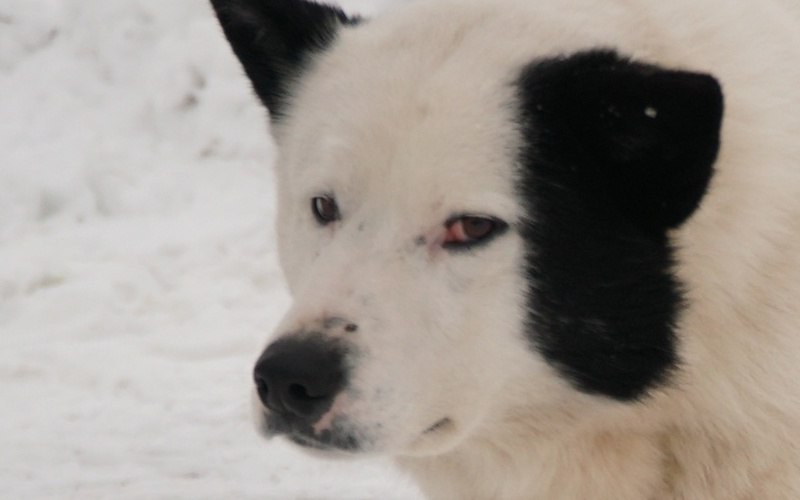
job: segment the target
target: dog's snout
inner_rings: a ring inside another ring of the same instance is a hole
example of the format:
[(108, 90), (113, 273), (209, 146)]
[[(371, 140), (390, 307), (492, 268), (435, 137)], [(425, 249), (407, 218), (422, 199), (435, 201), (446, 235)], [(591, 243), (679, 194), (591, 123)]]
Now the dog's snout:
[(296, 337), (287, 337), (276, 341), (267, 348), (257, 362), (254, 371), (254, 377), (259, 397), (264, 405), (271, 411), (288, 418), (313, 422), (327, 411), (336, 395), (342, 388), (345, 382), (344, 356), (345, 350), (341, 342), (318, 335), (305, 335)]

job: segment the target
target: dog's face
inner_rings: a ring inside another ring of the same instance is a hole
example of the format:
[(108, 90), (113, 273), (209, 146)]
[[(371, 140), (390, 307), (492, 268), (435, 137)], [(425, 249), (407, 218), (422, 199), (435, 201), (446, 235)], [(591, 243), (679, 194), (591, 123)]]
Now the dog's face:
[[(258, 95), (271, 112), (278, 145), (279, 241), (281, 260), (294, 302), (255, 368), (259, 417), (267, 434), (285, 434), (299, 444), (316, 449), (434, 455), (449, 450), (499, 416), (523, 408), (543, 411), (572, 399), (632, 401), (646, 396), (648, 390), (665, 382), (677, 363), (674, 329), (680, 306), (680, 284), (675, 281), (667, 232), (692, 215), (707, 185), (717, 148), (721, 106), (719, 87), (711, 77), (631, 62), (610, 51), (587, 51), (566, 57), (506, 58), (469, 34), (470, 27), (443, 26), (422, 41), (413, 21), (387, 33), (379, 22), (355, 22), (336, 9), (299, 1), (213, 0), (218, 16)], [(473, 68), (475, 56), (498, 61)]]

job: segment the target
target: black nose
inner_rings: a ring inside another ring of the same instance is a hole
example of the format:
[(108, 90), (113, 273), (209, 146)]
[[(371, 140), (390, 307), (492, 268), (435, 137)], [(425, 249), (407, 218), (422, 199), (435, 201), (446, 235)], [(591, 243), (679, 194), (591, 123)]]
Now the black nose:
[(345, 382), (344, 358), (345, 350), (341, 342), (318, 335), (296, 336), (281, 338), (268, 346), (257, 362), (254, 371), (254, 377), (259, 397), (264, 405), (273, 412), (289, 418), (299, 418), (312, 423), (329, 409), (335, 396), (341, 389)]

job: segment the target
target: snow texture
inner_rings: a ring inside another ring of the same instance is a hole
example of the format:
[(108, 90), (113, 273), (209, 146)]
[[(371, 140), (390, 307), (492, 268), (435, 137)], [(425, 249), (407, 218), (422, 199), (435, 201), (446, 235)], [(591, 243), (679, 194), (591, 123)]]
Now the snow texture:
[[(420, 498), (409, 480), (381, 461), (325, 461), (312, 458), (277, 439), (269, 442), (259, 439), (251, 425), (249, 396), (251, 365), (289, 302), (275, 256), (271, 162), (275, 156), (266, 121), (204, 0), (0, 0), (0, 406), (0, 497), (11, 499), (204, 499), (391, 499)], [(345, 8), (368, 14), (382, 6), (376, 1), (344, 2)]]

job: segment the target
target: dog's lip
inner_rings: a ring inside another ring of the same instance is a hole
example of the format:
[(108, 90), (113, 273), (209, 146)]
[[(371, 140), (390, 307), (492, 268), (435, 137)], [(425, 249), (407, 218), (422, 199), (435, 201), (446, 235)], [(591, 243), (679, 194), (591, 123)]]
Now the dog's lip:
[(269, 412), (263, 412), (261, 423), (259, 429), (264, 436), (268, 438), (279, 436), (284, 436), (299, 445), (306, 447), (311, 447), (321, 449), (325, 448), (324, 444), (315, 440), (312, 436), (307, 436), (293, 428), (292, 426), (281, 422), (279, 419), (271, 418)]
[(295, 433), (288, 433), (287, 436), (289, 440), (300, 446), (322, 451), (326, 451), (331, 449), (330, 447), (313, 439), (307, 437), (303, 435)]
[(274, 420), (270, 418), (270, 414), (263, 410), (258, 416), (257, 424), (256, 427), (260, 434), (267, 438), (271, 438), (284, 433), (286, 431), (276, 424)]
[(425, 430), (422, 434), (428, 434), (436, 432), (441, 430), (452, 425), (453, 421), (448, 417), (444, 417), (436, 422)]
[(259, 427), (260, 432), (265, 438), (270, 439), (276, 437), (282, 436), (297, 445), (303, 448), (320, 452), (330, 452), (337, 451), (336, 448), (330, 446), (311, 437), (283, 426), (271, 424), (266, 418)]
[(351, 455), (357, 452), (363, 451), (364, 442), (355, 435), (342, 430), (343, 429), (326, 430), (320, 433), (315, 433), (313, 428), (301, 423), (288, 421), (268, 412), (262, 412), (262, 418), (258, 427), (261, 434), (268, 439), (280, 436), (305, 449), (326, 454), (334, 454)]

